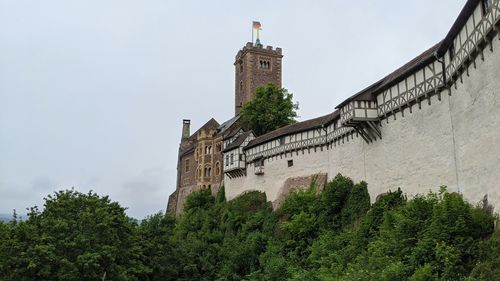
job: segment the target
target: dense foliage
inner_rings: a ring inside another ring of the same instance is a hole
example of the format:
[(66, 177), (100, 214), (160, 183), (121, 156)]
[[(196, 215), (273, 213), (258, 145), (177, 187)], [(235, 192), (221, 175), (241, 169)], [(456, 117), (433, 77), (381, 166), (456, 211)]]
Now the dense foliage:
[(500, 232), (494, 230), (495, 218), (486, 202), (474, 207), (464, 201), (461, 195), (447, 192), (444, 187), (437, 193), (431, 193), (408, 200), (400, 190), (386, 193), (371, 206), (366, 183), (355, 183), (350, 179), (339, 175), (320, 192), (313, 185), (309, 190), (293, 192), (274, 212), (264, 193), (249, 192), (231, 201), (225, 201), (224, 188), (214, 197), (209, 190), (201, 190), (190, 195), (185, 204), (184, 214), (178, 218), (161, 214), (152, 215), (139, 224), (125, 216), (124, 209), (116, 203), (92, 193), (84, 194), (73, 191), (62, 191), (46, 198), (43, 212), (33, 207), (26, 221), (13, 221), (7, 224), (0, 223), (0, 280), (259, 280), (496, 280), (500, 280)]
[(258, 136), (277, 129), (284, 126), (295, 123), (296, 111), (298, 108), (298, 103), (293, 103), (293, 94), (289, 93), (286, 89), (280, 88), (273, 84), (267, 84), (266, 86), (262, 86), (257, 88), (253, 99), (243, 105), (240, 114), (240, 121), (243, 127), (247, 130), (251, 130)]

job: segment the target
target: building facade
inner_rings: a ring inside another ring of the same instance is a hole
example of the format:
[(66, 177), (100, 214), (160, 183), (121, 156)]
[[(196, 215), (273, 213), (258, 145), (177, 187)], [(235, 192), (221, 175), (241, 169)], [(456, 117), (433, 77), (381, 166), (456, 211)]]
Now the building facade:
[[(444, 39), (395, 71), (345, 100), (329, 113), (320, 117), (290, 125), (258, 137), (241, 129), (237, 124), (237, 115), (243, 104), (251, 99), (256, 86), (270, 82), (281, 86), (281, 50), (248, 44), (238, 52), (235, 62), (235, 116), (214, 131), (212, 125), (211, 137), (206, 138), (221, 144), (220, 156), (211, 156), (221, 163), (222, 178), (217, 177), (212, 180), (182, 182), (186, 178), (194, 178), (192, 171), (196, 171), (203, 159), (190, 151), (190, 144), (198, 147), (203, 135), (189, 136), (179, 150), (179, 172), (177, 189), (169, 200), (169, 211), (180, 213), (185, 195), (198, 188), (224, 185), (227, 199), (232, 199), (248, 191), (257, 190), (264, 192), (275, 207), (292, 190), (309, 186), (312, 181), (322, 185), (339, 173), (359, 181), (366, 181), (372, 200), (382, 193), (400, 188), (409, 195), (422, 194), (446, 185), (449, 191), (460, 193), (473, 204), (486, 198), (494, 206), (500, 206), (500, 190), (497, 186), (500, 181), (500, 60), (500, 0), (468, 0), (457, 19)], [(182, 168), (182, 163), (193, 166), (187, 170)]]
[(244, 154), (235, 155), (227, 154), (227, 161), (223, 162), (222, 150), (235, 140), (241, 140), (242, 133), (248, 136), (250, 132), (244, 132), (240, 127), (238, 121), (238, 115), (242, 106), (253, 98), (253, 94), (257, 87), (272, 83), (281, 87), (282, 49), (269, 46), (265, 47), (260, 44), (254, 44), (249, 42), (238, 52), (235, 58), (235, 116), (220, 125), (213, 117), (198, 130), (190, 135), (190, 120), (183, 120), (182, 135), (178, 155), (176, 190), (169, 196), (167, 208), (167, 212), (178, 214), (182, 212), (185, 199), (191, 192), (204, 188), (210, 188), (213, 194), (217, 193), (223, 182), (225, 168), (234, 172), (230, 163), (234, 163), (235, 157), (240, 157)]
[(500, 206), (500, 189), (496, 186), (500, 181), (500, 51), (500, 0), (469, 0), (444, 39), (400, 68), (339, 104), (334, 111), (321, 117), (294, 124), (255, 138), (250, 134), (242, 141), (224, 144), (231, 149), (223, 149), (223, 158), (227, 160), (228, 154), (243, 154), (225, 172), (224, 182), (227, 200), (251, 190), (265, 191), (268, 199), (276, 206), (283, 197), (293, 189), (307, 187), (311, 181), (322, 181), (329, 180), (339, 173), (352, 178), (356, 181), (366, 180), (372, 200), (382, 193), (400, 188), (409, 195), (422, 194), (446, 185), (449, 191), (461, 193), (473, 203), (481, 201), (486, 197), (493, 206)]

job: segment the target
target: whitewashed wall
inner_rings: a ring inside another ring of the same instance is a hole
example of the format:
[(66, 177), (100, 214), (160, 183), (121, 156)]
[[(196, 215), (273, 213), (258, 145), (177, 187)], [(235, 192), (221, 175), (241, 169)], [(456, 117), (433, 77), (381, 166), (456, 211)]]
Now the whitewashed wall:
[[(313, 148), (309, 153), (306, 149), (303, 153), (299, 150), (298, 156), (296, 153), (279, 156), (266, 160), (264, 164), (264, 175), (255, 175), (253, 165), (247, 165), (247, 176), (230, 179), (226, 176), (225, 179), (225, 190), (227, 199), (231, 199), (246, 191), (257, 190), (266, 192), (268, 201), (273, 201), (277, 199), (284, 184), (287, 179), (293, 177), (309, 176), (313, 174), (322, 173), (327, 173), (329, 169), (329, 163), (328, 159), (329, 155), (326, 148), (322, 151), (318, 148), (315, 153)], [(288, 160), (293, 160), (293, 166), (288, 168)]]
[(464, 73), (463, 84), (457, 81), (457, 90), (453, 87), (450, 101), (451, 117), (453, 121), (453, 127), (457, 157), (458, 174), (460, 191), (474, 202), (478, 201), (487, 193), (489, 200), (494, 203), (496, 211), (500, 211), (500, 80), (500, 41), (497, 35), (493, 40), (493, 54), (488, 48), (484, 50), (485, 61), (483, 62), (480, 58), (476, 59), (477, 68), (469, 66), (469, 78)]
[[(493, 53), (488, 45), (483, 51), (484, 61), (478, 56), (468, 67), (468, 71), (464, 71), (451, 88), (451, 97), (446, 90), (441, 93), (441, 101), (436, 94), (430, 98), (431, 102), (423, 101), (420, 109), (414, 104), (411, 113), (408, 108), (404, 108), (404, 115), (400, 112), (394, 113), (389, 103), (394, 98), (392, 92), (403, 89), (408, 89), (429, 77), (430, 73), (440, 73), (439, 64), (435, 63), (414, 75), (377, 96), (379, 115), (393, 114), (382, 120), (382, 139), (368, 144), (360, 137), (339, 142), (333, 148), (295, 154), (271, 157), (265, 160), (264, 175), (254, 175), (252, 166), (247, 166), (247, 176), (230, 180), (226, 177), (225, 181), (227, 198), (231, 199), (248, 190), (258, 190), (265, 191), (269, 201), (274, 201), (279, 195), (281, 189), (288, 178), (304, 176), (327, 172), (329, 181), (339, 172), (358, 181), (363, 180), (367, 182), (372, 201), (380, 194), (401, 187), (407, 195), (425, 194), (430, 190), (437, 191), (441, 185), (447, 185), (449, 191), (462, 193), (472, 203), (478, 202), (487, 194), (491, 203), (496, 207), (496, 211), (500, 210), (500, 121), (500, 41), (497, 34), (492, 43)], [(480, 24), (481, 11), (478, 7), (455, 41), (455, 47), (458, 52), (460, 47), (476, 24)], [(281, 145), (276, 141), (246, 151), (253, 156), (267, 149)], [(286, 138), (286, 143), (306, 139), (307, 133), (301, 133), (295, 136)], [(449, 54), (445, 54), (448, 76), (456, 71), (455, 67), (450, 67)], [(459, 65), (466, 55), (457, 54), (452, 64)], [(286, 163), (289, 159), (294, 159), (294, 167), (288, 167)], [(318, 131), (318, 137), (323, 136), (323, 132)]]
[(411, 115), (407, 108), (404, 119), (400, 113), (396, 113), (396, 120), (390, 115), (388, 124), (384, 121), (381, 129), (383, 138), (370, 144), (366, 143), (362, 138), (356, 138), (348, 143), (338, 145), (331, 150), (329, 178), (334, 177), (338, 172), (350, 177), (357, 181), (363, 180), (367, 182), (372, 201), (380, 194), (401, 187), (408, 195), (421, 194), (427, 193), (430, 189), (437, 190), (440, 185), (448, 185), (451, 191), (456, 191), (456, 181), (453, 151), (453, 142), (447, 96), (443, 95), (442, 101), (438, 101), (436, 96), (432, 97), (431, 106), (423, 102), (421, 111), (416, 104)]

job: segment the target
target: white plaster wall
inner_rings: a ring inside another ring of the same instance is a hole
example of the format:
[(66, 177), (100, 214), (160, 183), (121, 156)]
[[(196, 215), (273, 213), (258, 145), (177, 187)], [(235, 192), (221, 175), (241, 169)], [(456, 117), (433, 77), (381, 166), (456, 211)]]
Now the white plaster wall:
[(424, 194), (431, 190), (437, 191), (440, 185), (447, 185), (449, 191), (460, 192), (473, 204), (479, 202), (487, 194), (491, 203), (500, 209), (500, 123), (500, 42), (497, 36), (493, 41), (493, 53), (485, 49), (485, 62), (478, 57), (476, 61), (478, 69), (469, 66), (470, 77), (463, 73), (463, 84), (457, 80), (457, 91), (453, 86), (451, 98), (446, 91), (441, 93), (441, 102), (436, 95), (431, 98), (431, 106), (424, 100), (420, 111), (417, 105), (413, 106), (413, 114), (406, 108), (404, 117), (398, 112), (395, 119), (390, 115), (388, 125), (384, 119), (381, 128), (383, 139), (367, 145), (362, 138), (356, 138), (348, 143), (338, 145), (331, 150), (330, 161), (329, 180), (339, 172), (356, 180), (366, 180), (372, 200), (379, 194), (401, 187), (407, 195)]
[[(287, 153), (286, 157), (284, 155), (265, 160), (264, 169), (264, 175), (255, 175), (253, 165), (247, 166), (247, 176), (238, 178), (229, 179), (225, 177), (225, 187), (226, 197), (229, 201), (242, 193), (251, 190), (265, 191), (267, 196), (268, 201), (275, 201), (279, 195), (279, 191), (289, 177), (295, 177), (308, 176), (319, 173), (325, 173), (329, 170), (328, 151), (325, 146), (322, 151), (318, 147), (314, 153), (314, 149), (301, 151), (296, 154)], [(295, 165), (288, 167), (287, 160), (293, 160)]]
[(345, 137), (343, 141), (344, 143), (341, 141), (329, 151), (330, 170), (328, 172), (328, 180), (330, 180), (339, 173), (345, 176), (349, 176), (355, 181), (365, 180), (364, 156), (363, 151), (364, 140), (360, 137), (354, 136), (354, 138), (349, 137)]
[[(494, 52), (490, 52), (489, 48), (484, 49), (485, 61), (481, 61), (480, 57), (476, 58), (477, 68), (469, 66), (470, 78), (463, 72), (463, 84), (458, 79), (456, 91), (452, 86), (452, 95), (448, 96), (448, 91), (441, 92), (441, 102), (436, 95), (431, 98), (431, 106), (426, 100), (421, 102), (422, 110), (415, 104), (411, 115), (408, 108), (404, 110), (404, 117), (398, 112), (396, 118), (389, 116), (389, 124), (383, 119), (381, 128), (383, 139), (367, 145), (361, 137), (355, 137), (328, 150), (314, 152), (302, 154), (283, 157), (276, 157), (265, 161), (265, 174), (260, 176), (254, 175), (253, 166), (248, 166), (246, 177), (225, 180), (227, 198), (231, 199), (248, 190), (258, 190), (265, 191), (269, 201), (274, 201), (287, 178), (305, 176), (327, 172), (329, 181), (338, 173), (351, 177), (355, 181), (366, 180), (372, 201), (380, 194), (400, 187), (407, 195), (425, 194), (430, 190), (437, 191), (441, 185), (447, 185), (449, 191), (460, 192), (473, 204), (481, 200), (487, 194), (490, 202), (495, 206), (497, 212), (500, 208), (500, 130), (500, 42), (497, 35), (493, 41)], [(294, 159), (294, 166), (289, 168), (286, 162), (290, 159)]]
[(389, 116), (389, 123), (383, 120), (381, 129), (383, 138), (368, 145), (361, 137), (356, 137), (348, 142), (336, 146), (330, 152), (330, 169), (328, 173), (330, 179), (338, 173), (351, 177), (355, 181), (363, 180), (367, 182), (372, 201), (380, 194), (401, 187), (403, 191), (409, 195), (424, 194), (432, 189), (436, 190), (442, 185), (448, 185), (451, 191), (456, 191), (456, 178), (453, 151), (453, 144), (447, 94), (442, 93), (442, 101), (438, 101), (437, 96), (432, 97), (430, 107), (426, 101), (422, 102), (422, 109), (418, 109), (418, 105), (413, 106), (412, 115), (407, 108), (403, 118), (401, 113), (397, 113), (395, 121), (393, 116)]
[(484, 50), (485, 61), (483, 62), (480, 57), (476, 58), (476, 69), (470, 64), (469, 69), (469, 78), (464, 72), (463, 77), (463, 85), (458, 79), (456, 91), (452, 86), (452, 95), (450, 99), (450, 107), (455, 137), (459, 184), (460, 191), (472, 202), (477, 202), (482, 199), (484, 195), (488, 195), (490, 203), (494, 205), (497, 213), (500, 209), (500, 75), (500, 42), (497, 35), (493, 40), (493, 54), (488, 47)]
[(441, 93), (442, 98), (440, 102), (437, 96), (431, 97), (431, 105), (429, 106), (427, 101), (423, 101), (420, 109), (414, 104), (411, 115), (409, 109), (405, 109), (404, 118), (401, 113), (396, 113), (396, 121), (393, 116), (388, 117), (389, 123), (383, 120), (382, 134), (383, 139), (370, 144), (365, 144), (364, 149), (367, 171), (366, 180), (369, 186), (369, 190), (373, 200), (380, 194), (401, 187), (403, 191), (409, 195), (425, 194), (430, 190), (436, 190), (442, 185), (447, 185), (450, 191), (456, 191), (456, 182), (455, 163), (453, 155), (453, 142), (450, 118), (446, 93)]

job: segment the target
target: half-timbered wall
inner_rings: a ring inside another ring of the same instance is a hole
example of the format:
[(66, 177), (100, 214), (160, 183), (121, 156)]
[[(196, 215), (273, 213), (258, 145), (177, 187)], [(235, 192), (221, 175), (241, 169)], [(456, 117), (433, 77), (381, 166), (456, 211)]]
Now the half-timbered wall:
[(377, 95), (378, 111), (378, 115), (381, 117), (385, 117), (397, 111), (401, 111), (403, 108), (408, 107), (415, 103), (419, 103), (424, 99), (438, 91), (438, 88), (443, 86), (444, 83), (443, 78), (442, 64), (436, 61), (434, 61), (421, 69), (411, 74), (398, 83), (381, 92)]
[(500, 17), (500, 5), (498, 0), (493, 0), (491, 5), (488, 11), (483, 12), (480, 3), (476, 8), (474, 12), (467, 22), (453, 41), (453, 48), (450, 48), (444, 57), (446, 62), (446, 71), (447, 77), (452, 79), (465, 71), (468, 76), (470, 71), (464, 65), (471, 63), (475, 65), (476, 63), (473, 57), (478, 56), (482, 59), (484, 58), (484, 46), (488, 44), (490, 49), (492, 46), (490, 42), (492, 40), (486, 36), (494, 29), (498, 30), (498, 26), (494, 27), (496, 22), (497, 24)]
[[(264, 159), (264, 175), (255, 175), (253, 164), (248, 166), (247, 176), (243, 177), (238, 177), (230, 179), (226, 174), (225, 179), (225, 190), (227, 199), (231, 199), (247, 191), (254, 190), (265, 191), (269, 201), (275, 201), (284, 190), (283, 189), (287, 179), (293, 177), (310, 176), (314, 174), (323, 173), (327, 173), (329, 164), (328, 157), (325, 146), (322, 151), (320, 148), (300, 151), (275, 156), (271, 158)], [(289, 166), (289, 161), (293, 161), (293, 165)]]
[(326, 145), (327, 138), (326, 140), (327, 133), (326, 128), (318, 128), (281, 137), (256, 146), (246, 150), (247, 162), (250, 163), (255, 159), (261, 157), (270, 157), (288, 152), (317, 146)]

